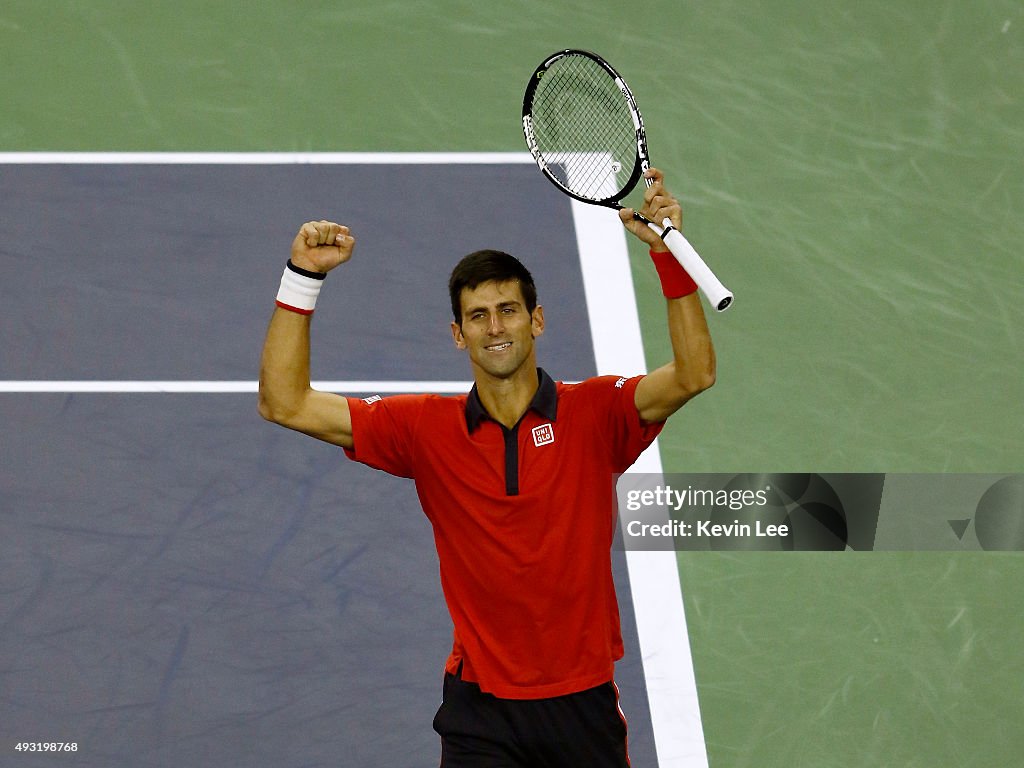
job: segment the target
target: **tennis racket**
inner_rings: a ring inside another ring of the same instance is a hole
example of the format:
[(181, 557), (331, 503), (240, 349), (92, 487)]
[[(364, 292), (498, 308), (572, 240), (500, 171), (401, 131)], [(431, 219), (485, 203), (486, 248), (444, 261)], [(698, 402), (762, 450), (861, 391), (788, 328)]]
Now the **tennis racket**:
[[(596, 54), (582, 50), (567, 49), (553, 54), (538, 66), (527, 84), (523, 107), (523, 129), (530, 152), (546, 177), (565, 193), (583, 202), (622, 210), (621, 200), (632, 191), (650, 165), (643, 122), (632, 93), (623, 79), (610, 64)], [(668, 217), (659, 225), (636, 213), (659, 235), (717, 311), (723, 311), (732, 303), (733, 295), (720, 281)]]

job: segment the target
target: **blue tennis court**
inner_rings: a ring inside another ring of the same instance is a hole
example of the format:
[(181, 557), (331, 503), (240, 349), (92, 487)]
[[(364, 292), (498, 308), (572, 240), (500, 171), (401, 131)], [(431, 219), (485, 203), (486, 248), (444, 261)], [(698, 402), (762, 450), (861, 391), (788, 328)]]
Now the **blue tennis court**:
[[(0, 414), (9, 437), (2, 444), (3, 523), (0, 657), (5, 660), (0, 715), (4, 733), (75, 743), (77, 751), (58, 758), (19, 754), (17, 764), (118, 765), (431, 765), (439, 748), (430, 725), (451, 640), (428, 523), (420, 512), (412, 484), (349, 462), (338, 450), (265, 423), (256, 414), (253, 378), (281, 264), (298, 223), (321, 214), (348, 222), (360, 240), (355, 260), (332, 277), (314, 325), (314, 378), (345, 381), (358, 391), (468, 388), (469, 365), (451, 345), (445, 284), (451, 264), (467, 251), (492, 245), (521, 255), (535, 275), (550, 324), (539, 354), (543, 365), (565, 381), (595, 374), (597, 366), (571, 209), (530, 166), (520, 163), (71, 163), (5, 165), (0, 190), (13, 203), (0, 235), (5, 266), (25, 276), (1, 288), (5, 333)], [(636, 764), (657, 764), (625, 555), (614, 554), (628, 653), (618, 672)], [(390, 202), (394, 188), (404, 193), (400, 216)]]

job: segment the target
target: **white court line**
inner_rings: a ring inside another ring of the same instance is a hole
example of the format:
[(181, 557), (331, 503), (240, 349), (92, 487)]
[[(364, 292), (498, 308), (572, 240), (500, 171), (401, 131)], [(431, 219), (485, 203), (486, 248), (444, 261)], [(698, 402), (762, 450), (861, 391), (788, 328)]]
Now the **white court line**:
[[(258, 392), (258, 381), (167, 381), (145, 380), (98, 381), (50, 380), (18, 381), (0, 381), (0, 393), (151, 393), (230, 394)], [(473, 381), (312, 381), (311, 386), (319, 391), (342, 393), (367, 393), (382, 394), (415, 393), (465, 394), (472, 388)]]
[[(657, 753), (660, 768), (707, 768), (708, 762), (675, 552), (627, 551), (626, 556)], [(635, 375), (647, 372), (624, 230), (615, 214), (608, 209), (573, 201), (572, 208), (598, 374)], [(657, 441), (631, 466), (630, 473), (663, 474)]]
[(211, 152), (16, 152), (12, 153), (0, 153), (0, 164), (122, 164), (191, 165), (220, 164), (235, 165), (314, 164), (352, 164), (356, 165), (401, 164), (417, 165), (422, 164), (452, 165), (463, 164), (531, 164), (535, 162), (529, 152), (456, 153), (448, 152), (382, 152), (378, 153), (330, 152), (321, 153), (249, 152), (231, 153)]
[[(707, 768), (708, 764), (675, 553), (671, 552), (626, 552), (659, 768)], [(619, 219), (607, 209), (573, 202), (572, 206), (598, 374), (630, 375), (645, 372), (646, 367), (625, 238)], [(0, 153), (0, 164), (521, 164), (534, 162), (528, 153), (60, 153)], [(45, 386), (114, 384), (120, 386), (167, 387), (119, 391), (162, 392), (255, 392), (255, 382), (15, 382), (0, 382), (0, 392), (27, 391), (115, 391), (95, 389), (41, 389)], [(320, 382), (313, 384), (328, 391), (346, 391), (352, 393), (445, 392), (445, 385), (458, 386), (457, 392), (468, 392), (470, 382)], [(630, 471), (657, 474), (663, 471), (656, 442), (636, 462)], [(36, 389), (11, 389), (16, 385), (32, 386)]]

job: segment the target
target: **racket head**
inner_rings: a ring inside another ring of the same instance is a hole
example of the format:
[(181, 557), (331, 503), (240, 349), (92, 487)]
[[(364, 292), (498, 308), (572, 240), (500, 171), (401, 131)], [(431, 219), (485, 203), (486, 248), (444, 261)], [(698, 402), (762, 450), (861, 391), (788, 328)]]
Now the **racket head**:
[(620, 201), (632, 191), (649, 165), (643, 121), (631, 91), (619, 73), (603, 58), (592, 52), (579, 49), (566, 49), (550, 55), (536, 68), (527, 85), (523, 103), (523, 128), (528, 148), (544, 175), (563, 192), (580, 201), (621, 209)]

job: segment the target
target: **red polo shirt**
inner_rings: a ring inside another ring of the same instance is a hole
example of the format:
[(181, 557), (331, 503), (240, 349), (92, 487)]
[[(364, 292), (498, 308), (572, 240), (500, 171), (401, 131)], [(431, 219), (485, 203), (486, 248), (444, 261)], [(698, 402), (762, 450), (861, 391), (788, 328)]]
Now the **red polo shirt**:
[(638, 378), (597, 377), (577, 384), (556, 383), (539, 369), (540, 386), (528, 411), (511, 431), (487, 416), (475, 388), (466, 396), (408, 395), (350, 400), (355, 449), (345, 449), (350, 458), (398, 476), (413, 478), (423, 510), (432, 524), (439, 559), (441, 583), (454, 627), (454, 644), (445, 669), (453, 673), (463, 664), (463, 677), (498, 697), (523, 699), (553, 697), (583, 690), (612, 680), (614, 662), (624, 654), (609, 554), (615, 527), (613, 475), (624, 471), (656, 437), (663, 425), (641, 423), (633, 400)]

